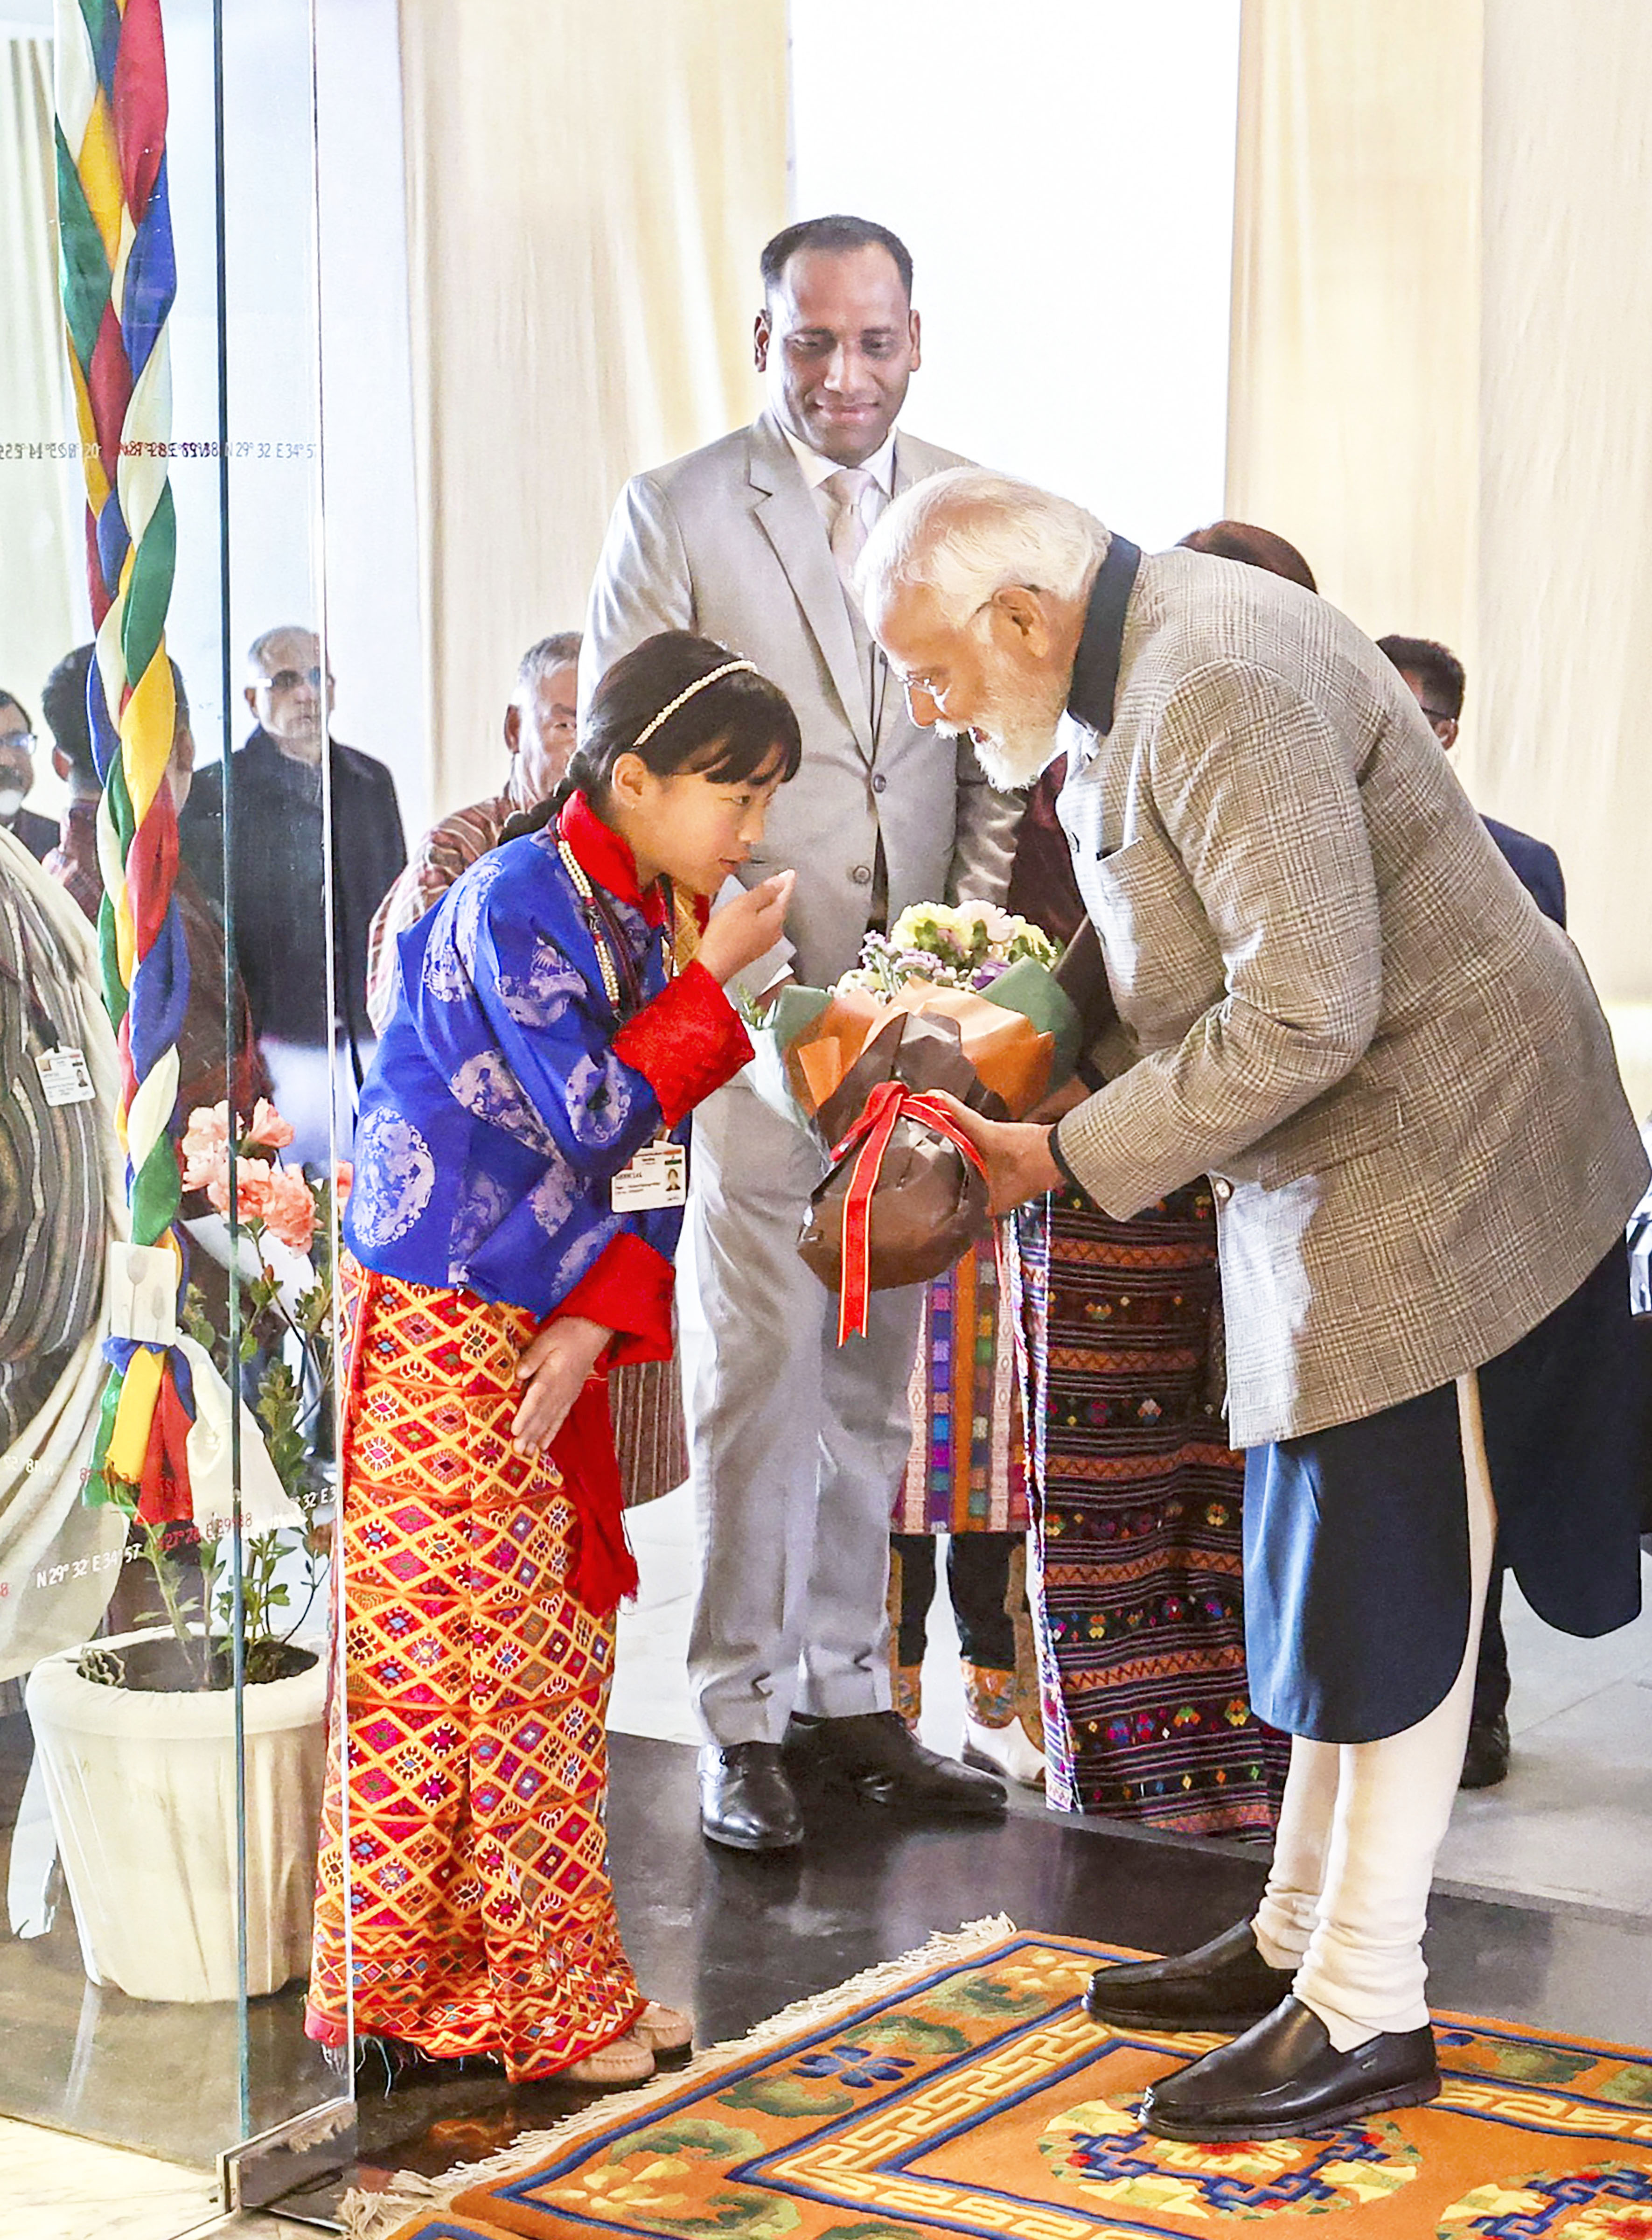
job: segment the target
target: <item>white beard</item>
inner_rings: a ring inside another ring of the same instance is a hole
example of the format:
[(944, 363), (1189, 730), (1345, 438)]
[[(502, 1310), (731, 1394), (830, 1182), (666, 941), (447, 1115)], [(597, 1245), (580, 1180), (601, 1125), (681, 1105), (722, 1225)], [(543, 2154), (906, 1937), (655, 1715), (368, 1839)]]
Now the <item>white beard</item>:
[(1060, 752), (1056, 720), (1029, 711), (1012, 717), (994, 710), (989, 719), (996, 728), (990, 733), (937, 721), (933, 728), (949, 740), (968, 737), (989, 783), (1000, 792), (1016, 792), (1032, 785)]

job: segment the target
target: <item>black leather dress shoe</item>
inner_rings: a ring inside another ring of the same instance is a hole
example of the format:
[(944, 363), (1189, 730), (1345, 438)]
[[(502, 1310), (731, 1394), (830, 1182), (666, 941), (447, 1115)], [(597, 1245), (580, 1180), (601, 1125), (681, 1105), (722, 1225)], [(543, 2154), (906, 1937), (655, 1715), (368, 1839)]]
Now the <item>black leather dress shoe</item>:
[(1510, 1752), (1510, 1738), (1506, 1717), (1500, 1714), (1489, 1720), (1470, 1722), (1459, 1788), (1475, 1790), (1498, 1785), (1508, 1777)]
[(713, 1843), (747, 1852), (793, 1849), (803, 1841), (803, 1827), (796, 1797), (777, 1744), (749, 1742), (724, 1746), (708, 1744), (702, 1748), (699, 1762), (701, 1832)]
[(1187, 1954), (1149, 1962), (1119, 1963), (1096, 1971), (1083, 2000), (1085, 2010), (1096, 2019), (1114, 2024), (1175, 2030), (1239, 2030), (1270, 2014), (1289, 1994), (1295, 1970), (1271, 1967), (1259, 1952), (1249, 1921), (1240, 1923)]
[(1235, 2040), (1151, 2085), (1142, 2105), (1144, 2127), (1153, 2136), (1197, 2143), (1259, 2141), (1315, 2134), (1382, 2110), (1422, 2103), (1436, 2097), (1442, 2088), (1432, 2031), (1428, 2026), (1403, 2033), (1380, 2034), (1346, 2053), (1337, 2053), (1322, 2021), (1310, 2009), (1289, 1996), (1273, 2013)]
[(1004, 1783), (923, 1747), (893, 1710), (829, 1719), (793, 1716), (783, 1745), (787, 1762), (801, 1774), (845, 1783), (871, 1803), (927, 1814), (997, 1818), (1007, 1810)]

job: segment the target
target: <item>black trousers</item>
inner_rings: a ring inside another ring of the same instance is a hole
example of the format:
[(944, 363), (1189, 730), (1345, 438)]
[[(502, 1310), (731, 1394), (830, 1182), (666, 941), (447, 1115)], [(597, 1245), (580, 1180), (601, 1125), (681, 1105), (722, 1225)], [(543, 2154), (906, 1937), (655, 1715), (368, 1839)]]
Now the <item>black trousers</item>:
[[(1005, 1607), (1012, 1557), (1023, 1535), (982, 1531), (950, 1535), (947, 1566), (948, 1585), (964, 1662), (986, 1669), (1013, 1672), (1016, 1663), (1015, 1625)], [(897, 1624), (897, 1663), (908, 1668), (923, 1664), (928, 1612), (934, 1597), (936, 1575), (936, 1535), (893, 1534), (890, 1549), (900, 1557), (900, 1603)]]

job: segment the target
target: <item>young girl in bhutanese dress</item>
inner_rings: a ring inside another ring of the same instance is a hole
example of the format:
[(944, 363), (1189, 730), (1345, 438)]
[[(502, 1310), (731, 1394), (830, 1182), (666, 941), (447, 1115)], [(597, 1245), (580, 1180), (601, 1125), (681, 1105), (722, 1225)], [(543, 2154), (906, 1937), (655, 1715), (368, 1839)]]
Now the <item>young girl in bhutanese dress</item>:
[[(605, 1857), (606, 1720), (616, 1602), (634, 1585), (605, 1397), (610, 1367), (669, 1355), (673, 1256), (682, 1217), (688, 1112), (747, 1061), (751, 1046), (721, 985), (779, 937), (791, 875), (759, 885), (705, 922), (706, 905), (761, 837), (769, 800), (800, 760), (798, 724), (779, 690), (709, 640), (667, 632), (623, 658), (602, 682), (556, 813), (477, 863), (399, 943), (399, 1001), (363, 1091), (341, 1281), (349, 1347), (342, 1450), (342, 1610), (349, 1750), (347, 1870), (343, 1775), (334, 1744), (324, 1804), (308, 2030), (342, 2045), (351, 2002), (357, 2035), (383, 2042), (390, 2059), (494, 2057), (513, 2079), (561, 2075), (590, 2083), (632, 2082), (690, 2036), (688, 2019), (644, 2000), (622, 1950)], [(703, 929), (696, 960), (673, 972), (673, 889), (690, 890)]]

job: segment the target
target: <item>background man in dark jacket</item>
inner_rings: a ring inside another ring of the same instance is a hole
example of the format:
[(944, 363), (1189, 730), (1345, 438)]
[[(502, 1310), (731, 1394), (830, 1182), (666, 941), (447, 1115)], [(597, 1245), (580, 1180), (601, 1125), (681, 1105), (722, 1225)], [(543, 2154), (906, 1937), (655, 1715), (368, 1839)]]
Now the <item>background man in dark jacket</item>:
[[(1399, 670), (1446, 751), (1451, 751), (1457, 739), (1466, 687), (1466, 671), (1459, 658), (1441, 643), (1396, 634), (1377, 640), (1380, 649)], [(1483, 815), (1481, 822), (1542, 914), (1564, 929), (1566, 923), (1565, 886), (1559, 859), (1551, 845)]]
[[(393, 777), (384, 764), (327, 735), (333, 678), (322, 670), (319, 638), (305, 628), (283, 626), (263, 634), (250, 649), (246, 699), (258, 726), (231, 759), (230, 834), (234, 943), (256, 1033), (274, 1083), (275, 1102), (296, 1130), (291, 1157), (313, 1162), (327, 1157), (330, 1083), (346, 1091), (363, 1070), (373, 1043), (365, 1000), (368, 934), (374, 911), (407, 860)], [(221, 764), (199, 771), (180, 826), (181, 847), (197, 878), (216, 896), (223, 894), (225, 773)], [(329, 1013), (323, 883), (323, 767), (331, 797), (334, 1005)], [(341, 1145), (347, 1144), (353, 1104), (343, 1094), (340, 1111)], [(330, 1057), (330, 1026), (338, 1031), (338, 1063)]]

